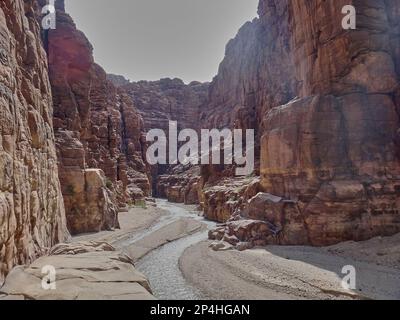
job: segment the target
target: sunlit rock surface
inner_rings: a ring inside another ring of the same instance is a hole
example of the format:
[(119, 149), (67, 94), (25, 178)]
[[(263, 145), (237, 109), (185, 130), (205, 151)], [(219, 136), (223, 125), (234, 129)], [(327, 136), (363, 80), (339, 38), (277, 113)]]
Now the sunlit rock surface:
[(58, 175), (52, 116), (53, 110), (51, 91), (48, 74), (46, 53), (42, 46), (39, 25), (36, 20), (36, 3), (31, 1), (27, 2), (20, 0), (1, 0), (0, 5), (0, 285), (4, 276), (14, 265), (29, 263), (44, 251), (58, 242), (66, 240), (68, 236), (66, 225), (64, 207)]

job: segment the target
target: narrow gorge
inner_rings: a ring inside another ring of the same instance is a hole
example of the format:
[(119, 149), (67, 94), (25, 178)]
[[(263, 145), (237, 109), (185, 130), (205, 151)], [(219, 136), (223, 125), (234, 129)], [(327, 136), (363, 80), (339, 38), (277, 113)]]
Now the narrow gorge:
[[(212, 82), (185, 82), (177, 78), (164, 78), (157, 81), (129, 81), (122, 75), (110, 74), (95, 62), (92, 44), (66, 11), (66, 0), (55, 0), (57, 23), (55, 30), (42, 30), (44, 0), (0, 0), (0, 298), (48, 299), (52, 294), (36, 288), (35, 281), (41, 281), (41, 267), (53, 264), (71, 284), (85, 289), (78, 293), (71, 289), (56, 292), (55, 299), (100, 298), (145, 299), (261, 299), (400, 298), (397, 288), (400, 282), (400, 2), (396, 0), (259, 0), (257, 19), (245, 23), (226, 47), (225, 56)], [(149, 165), (146, 156), (149, 145), (145, 135), (152, 129), (168, 130), (170, 121), (176, 121), (179, 130), (226, 129), (255, 130), (255, 145), (247, 152), (255, 152), (255, 169), (252, 175), (235, 176), (235, 165), (165, 164)], [(361, 273), (361, 290), (348, 291), (341, 288), (338, 273), (350, 260)], [(357, 13), (357, 29), (344, 31), (342, 7), (353, 5)], [(294, 276), (286, 284), (287, 273)], [(164, 272), (174, 279), (163, 279)], [(221, 285), (225, 280), (231, 289)], [(302, 276), (305, 284), (297, 281)]]

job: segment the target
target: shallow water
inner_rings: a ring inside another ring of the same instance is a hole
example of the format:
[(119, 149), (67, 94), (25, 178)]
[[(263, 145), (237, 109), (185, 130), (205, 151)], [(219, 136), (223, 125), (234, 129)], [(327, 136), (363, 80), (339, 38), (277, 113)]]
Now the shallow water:
[[(151, 252), (141, 259), (136, 264), (136, 268), (148, 277), (154, 295), (159, 299), (179, 300), (186, 299), (194, 300), (203, 298), (198, 290), (187, 283), (182, 274), (179, 267), (179, 259), (185, 250), (189, 247), (201, 241), (206, 240), (208, 231), (204, 230), (167, 244)], [(157, 206), (170, 212), (163, 219), (152, 228), (143, 234), (136, 237), (132, 242), (136, 241), (170, 223), (183, 217), (201, 221), (207, 225), (209, 229), (215, 226), (214, 222), (207, 221), (190, 210), (190, 207), (185, 208), (184, 206), (171, 203), (164, 200), (157, 200)]]

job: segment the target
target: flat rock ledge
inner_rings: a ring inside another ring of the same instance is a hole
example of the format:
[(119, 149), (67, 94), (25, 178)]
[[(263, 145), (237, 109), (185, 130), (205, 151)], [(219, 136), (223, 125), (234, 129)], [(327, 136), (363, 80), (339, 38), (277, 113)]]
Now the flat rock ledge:
[[(0, 299), (42, 300), (150, 300), (155, 299), (151, 292), (150, 286), (145, 276), (136, 270), (132, 261), (128, 256), (117, 251), (109, 244), (102, 242), (83, 242), (71, 244), (61, 244), (56, 246), (49, 251), (49, 255), (41, 257), (28, 266), (17, 266), (8, 275), (3, 286), (0, 290)], [(50, 281), (55, 284), (55, 289), (44, 289), (42, 283), (45, 277), (45, 283), (49, 276), (49, 271), (53, 266), (55, 270), (55, 282), (51, 279)]]

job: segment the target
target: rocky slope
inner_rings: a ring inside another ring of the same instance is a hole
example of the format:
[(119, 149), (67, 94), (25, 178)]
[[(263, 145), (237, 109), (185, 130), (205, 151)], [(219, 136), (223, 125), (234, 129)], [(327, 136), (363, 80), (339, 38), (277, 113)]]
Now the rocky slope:
[(13, 0), (1, 0), (0, 5), (0, 284), (5, 274), (15, 265), (28, 263), (57, 242), (66, 240), (68, 236), (66, 227), (64, 206), (59, 182), (52, 115), (53, 111), (51, 89), (48, 74), (46, 53), (42, 46), (39, 25), (36, 20), (36, 3), (31, 1)]
[(78, 30), (69, 15), (65, 13), (61, 5), (57, 11), (57, 28), (49, 32), (47, 41), (50, 77), (54, 103), (54, 126), (56, 134), (60, 176), (69, 230), (73, 233), (89, 232), (118, 227), (118, 207), (149, 194), (150, 188), (144, 157), (144, 142), (143, 121), (133, 105), (131, 100), (123, 90), (117, 88), (108, 80), (105, 71), (93, 61), (92, 47), (83, 33)]
[[(259, 18), (245, 25), (227, 47), (226, 56), (220, 67), (219, 74), (211, 85), (210, 101), (203, 117), (206, 125), (219, 127), (223, 125), (242, 128), (256, 128), (259, 139), (261, 183), (263, 206), (253, 206), (254, 210), (241, 211), (241, 215), (269, 222), (272, 231), (279, 230), (278, 235), (266, 231), (264, 238), (272, 235), (271, 242), (283, 244), (301, 244), (324, 245), (346, 240), (363, 240), (378, 235), (389, 235), (400, 231), (399, 198), (400, 187), (399, 136), (399, 88), (400, 6), (398, 1), (308, 1), (298, 0), (290, 1), (260, 0)], [(357, 30), (343, 30), (341, 8), (352, 3), (357, 9)], [(276, 196), (282, 200), (275, 202)]]

